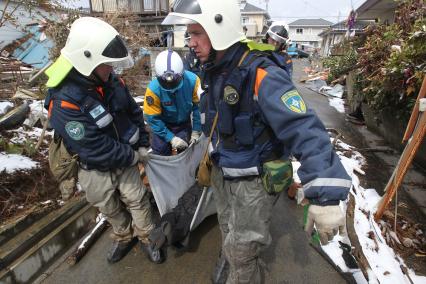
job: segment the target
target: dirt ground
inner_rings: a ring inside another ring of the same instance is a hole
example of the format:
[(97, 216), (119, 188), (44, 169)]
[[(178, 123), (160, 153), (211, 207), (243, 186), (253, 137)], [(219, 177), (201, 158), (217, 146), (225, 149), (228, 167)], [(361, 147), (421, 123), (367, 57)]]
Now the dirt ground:
[[(58, 200), (60, 197), (60, 193), (58, 189), (58, 185), (50, 173), (47, 157), (47, 145), (43, 143), (39, 152), (35, 153), (31, 158), (40, 163), (40, 167), (26, 171), (18, 171), (11, 174), (5, 172), (7, 171), (0, 172), (0, 225), (10, 222), (22, 216), (39, 209), (43, 208), (44, 210), (48, 209), (53, 210), (59, 207)], [(9, 138), (13, 135), (9, 132), (2, 132), (0, 135), (4, 138)], [(4, 151), (4, 145), (0, 145), (0, 151)], [(25, 149), (23, 154), (25, 155)], [(45, 202), (49, 200), (51, 202)]]

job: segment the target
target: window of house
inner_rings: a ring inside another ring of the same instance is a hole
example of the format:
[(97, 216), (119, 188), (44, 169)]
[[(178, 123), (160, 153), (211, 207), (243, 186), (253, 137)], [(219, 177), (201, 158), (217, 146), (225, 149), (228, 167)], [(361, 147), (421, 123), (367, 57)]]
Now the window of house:
[(249, 22), (249, 17), (242, 17), (242, 23), (245, 24)]
[(297, 34), (303, 34), (303, 28), (297, 28), (296, 31)]

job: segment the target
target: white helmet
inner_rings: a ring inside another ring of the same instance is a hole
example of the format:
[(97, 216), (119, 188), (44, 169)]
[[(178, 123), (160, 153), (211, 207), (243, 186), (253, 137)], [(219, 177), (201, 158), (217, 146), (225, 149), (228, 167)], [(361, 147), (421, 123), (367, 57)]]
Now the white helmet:
[(128, 51), (124, 42), (119, 35), (116, 29), (107, 23), (99, 19), (91, 17), (83, 17), (78, 19), (73, 23), (64, 48), (61, 51), (61, 55), (65, 57), (79, 73), (89, 76), (95, 68), (101, 64), (107, 64), (114, 67), (129, 68), (133, 66), (133, 61)]
[(288, 33), (288, 25), (287, 27), (284, 25), (273, 25), (268, 29), (267, 34), (267, 35), (271, 37), (272, 39), (281, 44), (285, 44), (286, 45), (290, 43), (290, 41)]
[(173, 12), (169, 13), (162, 23), (162, 25), (187, 24), (197, 23), (201, 25), (209, 36), (212, 46), (216, 50), (224, 50), (226, 49), (235, 43), (246, 39), (241, 22), (241, 16), (239, 6), (236, 0), (176, 0), (173, 7)]
[(157, 78), (160, 84), (164, 89), (171, 90), (175, 90), (181, 86), (183, 82), (183, 75), (184, 71), (183, 62), (181, 58), (178, 53), (173, 51), (169, 49), (158, 54), (155, 61), (155, 70)]

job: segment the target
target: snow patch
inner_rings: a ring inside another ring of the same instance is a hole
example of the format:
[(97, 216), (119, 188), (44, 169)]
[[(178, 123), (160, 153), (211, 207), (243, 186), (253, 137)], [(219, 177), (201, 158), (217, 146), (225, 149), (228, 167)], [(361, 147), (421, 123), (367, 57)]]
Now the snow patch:
[(5, 114), (10, 110), (13, 108), (14, 104), (11, 102), (0, 102), (0, 116)]
[(5, 171), (8, 173), (12, 173), (19, 170), (28, 170), (33, 168), (37, 168), (39, 165), (39, 163), (27, 157), (21, 155), (15, 154), (7, 154), (4, 152), (0, 152), (0, 171)]
[(344, 105), (344, 100), (339, 98), (329, 98), (329, 105), (335, 108), (338, 112), (343, 113), (345, 112)]

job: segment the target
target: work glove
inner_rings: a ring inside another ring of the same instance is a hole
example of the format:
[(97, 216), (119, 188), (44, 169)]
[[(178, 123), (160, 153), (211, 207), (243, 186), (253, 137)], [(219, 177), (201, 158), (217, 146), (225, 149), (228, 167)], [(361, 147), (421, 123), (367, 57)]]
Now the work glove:
[(309, 236), (311, 235), (314, 227), (314, 225), (319, 235), (320, 239), (322, 245), (325, 245), (339, 232), (341, 236), (347, 236), (346, 228), (345, 215), (339, 205), (327, 206), (309, 205), (307, 220), (305, 226), (305, 230)]
[(196, 143), (200, 137), (201, 136), (201, 132), (199, 131), (192, 131), (191, 135), (190, 142), (189, 144)]
[(148, 150), (146, 147), (139, 147), (138, 151), (139, 159), (138, 161), (145, 164), (149, 159), (149, 155)]
[(173, 149), (177, 149), (177, 150), (181, 151), (187, 148), (188, 147), (188, 143), (182, 139), (176, 136), (174, 136), (170, 142)]

